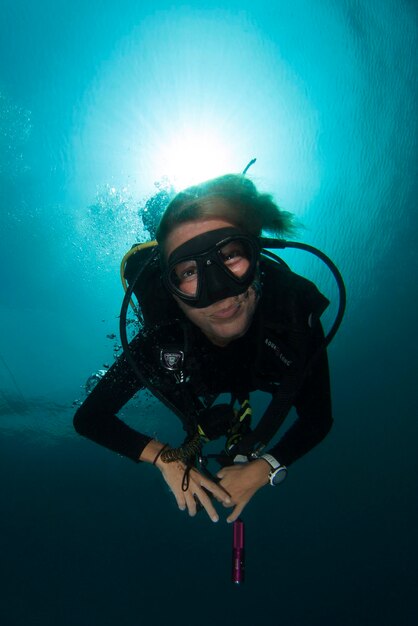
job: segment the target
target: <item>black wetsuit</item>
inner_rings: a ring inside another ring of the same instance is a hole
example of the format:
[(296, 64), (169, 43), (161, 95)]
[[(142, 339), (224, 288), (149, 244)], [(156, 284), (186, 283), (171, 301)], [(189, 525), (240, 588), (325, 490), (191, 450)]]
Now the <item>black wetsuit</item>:
[[(269, 452), (283, 464), (288, 466), (315, 446), (326, 436), (332, 424), (329, 375), (326, 349), (321, 349), (323, 334), (319, 318), (329, 303), (313, 283), (271, 262), (263, 263), (262, 293), (251, 325), (245, 336), (222, 348), (213, 345), (201, 331), (179, 313), (179, 319), (139, 334), (131, 341), (130, 348), (145, 379), (175, 407), (177, 414), (189, 414), (192, 406), (209, 407), (216, 395), (227, 392), (242, 396), (256, 390), (271, 392), (273, 400), (286, 385), (293, 392), (289, 403), (296, 408), (297, 418), (277, 444)], [(117, 413), (132, 397), (143, 386), (123, 354), (99, 382), (75, 414), (74, 423), (77, 432), (137, 462), (142, 451), (152, 438), (131, 428), (117, 417)], [(168, 351), (181, 349), (186, 353), (181, 377), (161, 366), (161, 349)]]

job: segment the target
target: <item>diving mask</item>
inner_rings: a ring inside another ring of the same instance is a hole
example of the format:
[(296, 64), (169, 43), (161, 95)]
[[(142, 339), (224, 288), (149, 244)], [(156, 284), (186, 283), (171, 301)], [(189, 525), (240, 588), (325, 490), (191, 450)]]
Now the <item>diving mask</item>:
[(224, 299), (245, 293), (254, 280), (261, 247), (257, 237), (244, 234), (238, 229), (234, 227), (226, 227), (203, 233), (187, 241), (173, 251), (166, 262), (163, 273), (165, 285), (171, 293), (190, 306), (197, 308), (204, 308)]

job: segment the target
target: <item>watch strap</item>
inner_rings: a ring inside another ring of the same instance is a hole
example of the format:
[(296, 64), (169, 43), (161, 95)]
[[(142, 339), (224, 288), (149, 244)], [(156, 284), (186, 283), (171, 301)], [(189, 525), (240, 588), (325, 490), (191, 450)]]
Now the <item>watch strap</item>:
[(284, 480), (287, 474), (287, 468), (278, 461), (271, 454), (265, 453), (258, 458), (262, 458), (270, 465), (271, 469), (268, 476), (270, 485), (275, 486)]
[(281, 466), (280, 462), (271, 455), (267, 453), (260, 455), (259, 459), (260, 458), (264, 459), (271, 467), (274, 471), (275, 470), (281, 467)]

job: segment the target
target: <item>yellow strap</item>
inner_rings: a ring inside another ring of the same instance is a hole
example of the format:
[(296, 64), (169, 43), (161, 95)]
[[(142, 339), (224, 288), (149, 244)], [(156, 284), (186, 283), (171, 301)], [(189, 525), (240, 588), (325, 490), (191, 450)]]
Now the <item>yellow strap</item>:
[[(125, 294), (128, 288), (128, 285), (124, 275), (126, 267), (127, 262), (131, 256), (135, 254), (139, 251), (146, 248), (158, 246), (156, 239), (151, 241), (142, 243), (135, 246), (130, 249), (124, 256), (121, 262), (120, 269), (120, 275)], [(131, 306), (136, 314), (139, 314), (137, 308), (131, 298), (130, 302)]]
[(244, 412), (240, 415), (239, 421), (241, 422), (248, 416), (252, 417), (252, 409), (251, 407), (247, 407)]
[(199, 436), (203, 438), (206, 442), (210, 441), (206, 434), (205, 433), (200, 425), (197, 426)]

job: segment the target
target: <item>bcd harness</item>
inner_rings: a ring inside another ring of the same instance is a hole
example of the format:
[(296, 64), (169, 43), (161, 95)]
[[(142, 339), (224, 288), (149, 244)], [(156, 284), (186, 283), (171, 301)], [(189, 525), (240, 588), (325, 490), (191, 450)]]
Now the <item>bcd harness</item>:
[[(133, 246), (121, 261), (121, 278), (125, 291), (120, 317), (120, 336), (125, 355), (141, 384), (180, 418), (187, 433), (186, 440), (180, 448), (167, 451), (165, 455), (168, 461), (180, 458), (189, 464), (199, 453), (203, 442), (227, 434), (224, 463), (231, 462), (236, 455), (249, 456), (263, 449), (282, 425), (292, 406), (294, 399), (314, 361), (333, 338), (341, 323), (345, 308), (346, 296), (343, 280), (337, 268), (327, 256), (315, 248), (306, 244), (275, 239), (261, 239), (263, 247), (260, 265), (262, 269), (260, 279), (263, 283), (263, 273), (277, 276), (287, 285), (298, 283), (305, 305), (301, 320), (300, 299), (297, 303), (292, 298), (287, 310), (289, 320), (286, 344), (291, 352), (297, 354), (300, 350), (309, 327), (318, 319), (330, 302), (319, 293), (312, 283), (292, 273), (285, 262), (266, 248), (297, 248), (313, 253), (324, 261), (333, 274), (339, 288), (339, 306), (335, 320), (323, 343), (309, 359), (300, 358), (299, 366), (290, 367), (278, 384), (264, 390), (272, 392), (272, 399), (255, 428), (251, 430), (250, 425), (252, 412), (248, 390), (241, 390), (231, 394), (230, 404), (212, 405), (218, 394), (212, 396), (204, 390), (198, 392), (199, 398), (188, 386), (187, 372), (194, 348), (192, 325), (183, 315), (175, 302), (162, 286), (158, 244), (154, 241)], [(160, 366), (164, 371), (164, 376), (153, 375), (144, 362), (140, 367), (130, 348), (126, 331), (128, 303), (131, 303), (141, 325), (141, 331), (152, 343), (152, 336), (159, 339)], [(278, 345), (274, 334), (269, 338), (268, 334), (269, 320), (260, 318), (258, 324), (258, 358), (261, 353), (261, 344), (266, 344), (284, 364), (289, 360)], [(161, 347), (161, 337), (170, 339), (168, 345)], [(131, 300), (134, 293), (137, 300), (138, 306)], [(274, 332), (275, 324), (273, 319), (269, 324)], [(180, 327), (182, 335), (179, 342), (178, 331)], [(176, 341), (170, 343), (173, 333)]]
[[(323, 343), (302, 367), (290, 369), (273, 391), (270, 403), (254, 429), (249, 428), (252, 413), (248, 392), (231, 393), (230, 405), (210, 405), (216, 396), (203, 402), (188, 388), (185, 376), (185, 364), (193, 349), (190, 324), (182, 315), (175, 301), (166, 291), (161, 283), (161, 276), (158, 244), (154, 241), (134, 245), (121, 262), (121, 278), (125, 291), (120, 317), (120, 332), (122, 345), (127, 359), (142, 385), (179, 417), (187, 433), (185, 443), (176, 452), (183, 451), (186, 460), (197, 455), (203, 442), (227, 434), (226, 451), (230, 458), (240, 455), (247, 456), (264, 448), (280, 427), (291, 409), (295, 397), (309, 369), (322, 350), (330, 343), (342, 321), (346, 299), (344, 282), (334, 263), (322, 252), (306, 244), (275, 239), (261, 239), (263, 248), (261, 262), (269, 273), (279, 267), (281, 275), (294, 280), (295, 276), (281, 258), (270, 252), (267, 248), (297, 248), (313, 253), (326, 263), (337, 283), (339, 291), (339, 306), (335, 320)], [(145, 334), (152, 330), (155, 336), (160, 336), (168, 328), (180, 327), (183, 335), (182, 342), (173, 346), (160, 348), (160, 364), (171, 377), (174, 393), (169, 391), (170, 384), (162, 390), (158, 380), (149, 375), (144, 367), (140, 368), (130, 349), (126, 331), (127, 313), (130, 302)], [(292, 328), (288, 335), (288, 343), (291, 349), (298, 350), (301, 334), (300, 323), (294, 318)], [(322, 295), (322, 302), (312, 312), (318, 319), (329, 303)], [(273, 339), (260, 336), (259, 341), (270, 342), (272, 349), (280, 356), (280, 350)], [(138, 301), (138, 306), (131, 301), (133, 293)], [(259, 329), (264, 327), (260, 320)]]

